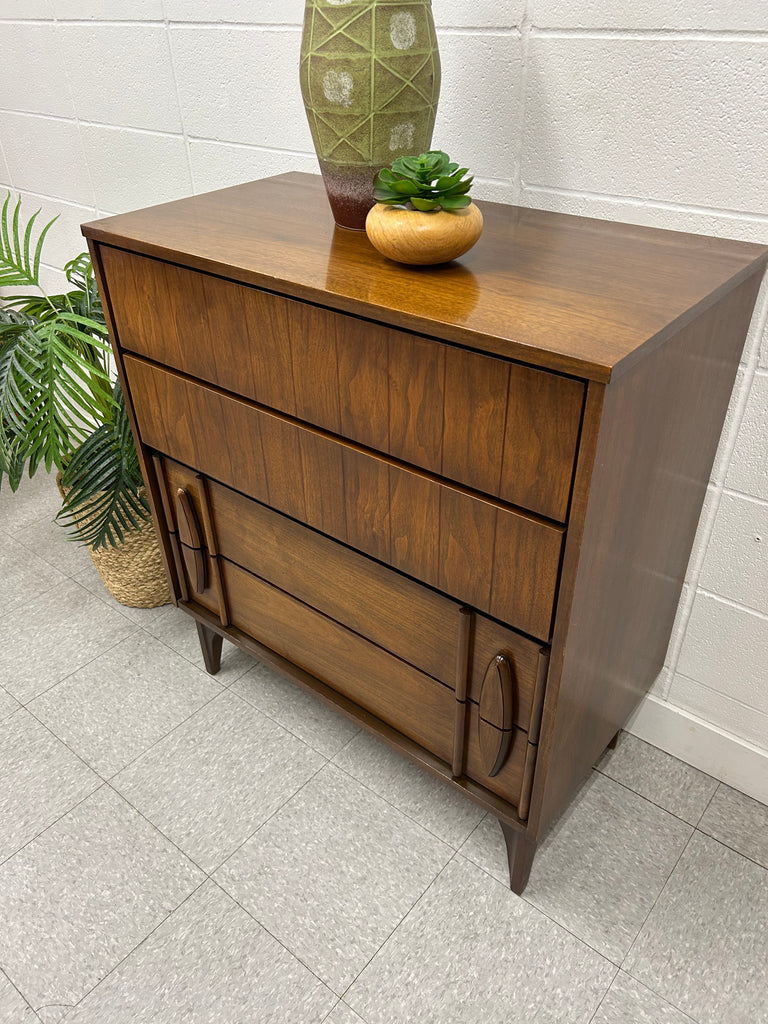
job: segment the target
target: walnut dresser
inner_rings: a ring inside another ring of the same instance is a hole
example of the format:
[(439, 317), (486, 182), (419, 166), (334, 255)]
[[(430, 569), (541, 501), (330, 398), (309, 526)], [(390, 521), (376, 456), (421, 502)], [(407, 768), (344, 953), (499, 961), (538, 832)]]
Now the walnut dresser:
[(523, 891), (538, 840), (636, 706), (662, 667), (693, 538), (768, 250), (759, 246), (484, 203), (485, 231), (472, 253), (445, 267), (410, 269), (386, 261), (360, 233), (335, 230), (319, 177), (288, 174), (85, 225), (175, 598), (196, 621), (207, 669), (217, 672), (223, 636), (289, 676), (497, 815), (507, 840), (512, 888)]

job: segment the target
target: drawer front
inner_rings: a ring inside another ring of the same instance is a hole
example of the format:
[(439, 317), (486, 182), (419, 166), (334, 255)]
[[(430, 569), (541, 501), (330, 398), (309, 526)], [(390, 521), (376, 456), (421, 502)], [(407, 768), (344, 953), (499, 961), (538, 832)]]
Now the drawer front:
[(501, 767), (495, 775), (489, 775), (480, 740), (480, 719), (476, 705), (470, 704), (468, 708), (464, 771), (466, 775), (487, 789), (513, 804), (519, 807), (526, 757), (529, 753), (528, 737), (525, 732), (515, 728), (511, 730), (511, 745)]
[(330, 619), (222, 558), (220, 563), (232, 624), (339, 692), (449, 764), (452, 756), (456, 701), (454, 691), (353, 633)]
[(201, 477), (192, 470), (178, 465), (172, 477), (167, 474), (161, 460), (156, 457), (155, 468), (162, 504), (162, 510), (179, 581), (182, 600), (194, 600), (208, 610), (216, 613), (220, 612), (220, 602), (216, 579), (217, 566), (212, 557), (208, 525), (203, 512), (206, 508)]
[(125, 367), (143, 440), (150, 446), (254, 498), (531, 635), (549, 639), (563, 535), (562, 528), (504, 508), (303, 427), (281, 417), (131, 357), (125, 357)]
[[(456, 685), (461, 605), (442, 595), (216, 482), (208, 481), (204, 498), (191, 470), (165, 458), (161, 471), (169, 495), (185, 487), (194, 495), (197, 508), (207, 499), (214, 530), (216, 550), (230, 560), (452, 688)], [(528, 730), (541, 650), (540, 645), (475, 612), (472, 619), (468, 674), (468, 696), (478, 702), (487, 668), (495, 656), (502, 653), (511, 664), (514, 681), (514, 724)]]
[(417, 336), (177, 266), (103, 246), (101, 250), (121, 347), (441, 476), (555, 520), (565, 523), (585, 391), (582, 382)]

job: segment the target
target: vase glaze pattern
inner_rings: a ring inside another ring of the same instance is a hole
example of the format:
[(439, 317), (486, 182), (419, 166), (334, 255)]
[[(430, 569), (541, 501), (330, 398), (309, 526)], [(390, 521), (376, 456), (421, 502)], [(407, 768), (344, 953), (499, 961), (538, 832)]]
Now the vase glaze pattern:
[(416, 155), (430, 148), (440, 88), (440, 62), (430, 0), (306, 0), (300, 70), (301, 90), (313, 140), (334, 218), (340, 226), (364, 230), (366, 214), (373, 204), (373, 181), (378, 170), (404, 155)]

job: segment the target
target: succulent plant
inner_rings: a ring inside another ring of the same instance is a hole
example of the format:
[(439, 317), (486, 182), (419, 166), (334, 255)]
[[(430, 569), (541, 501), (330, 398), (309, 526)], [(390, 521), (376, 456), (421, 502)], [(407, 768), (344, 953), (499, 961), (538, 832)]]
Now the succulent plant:
[(441, 151), (430, 151), (415, 157), (400, 157), (388, 168), (382, 169), (376, 177), (374, 185), (374, 196), (377, 202), (384, 205), (400, 205), (422, 211), (443, 210), (457, 210), (468, 206), (472, 201), (467, 194), (473, 181), (473, 176), (465, 177), (469, 170), (451, 162), (447, 154)]

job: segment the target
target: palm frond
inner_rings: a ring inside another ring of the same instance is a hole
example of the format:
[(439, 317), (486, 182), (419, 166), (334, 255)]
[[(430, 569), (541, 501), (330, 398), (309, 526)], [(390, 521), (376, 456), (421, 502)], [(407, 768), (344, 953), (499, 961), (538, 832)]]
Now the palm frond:
[(28, 221), (22, 238), (19, 227), (21, 204), (21, 196), (11, 211), (11, 194), (8, 190), (0, 216), (0, 286), (14, 287), (21, 286), (39, 288), (39, 270), (43, 245), (47, 233), (58, 217), (55, 217), (43, 227), (38, 237), (34, 252), (32, 252), (32, 234), (34, 224), (40, 212), (36, 211)]
[(79, 351), (85, 344), (105, 347), (104, 343), (80, 330), (82, 319), (69, 314), (41, 322), (6, 310), (0, 318), (0, 416), (9, 434), (23, 437), (31, 472), (43, 461), (48, 471), (54, 466), (61, 471), (73, 452), (97, 424), (112, 418), (114, 402), (107, 372)]
[(143, 479), (120, 388), (117, 384), (114, 391), (115, 416), (112, 422), (101, 426), (88, 437), (74, 454), (62, 477), (63, 486), (69, 491), (59, 517), (71, 523), (82, 542), (96, 549), (121, 543), (128, 532), (139, 527), (150, 515), (149, 505), (143, 491)]

